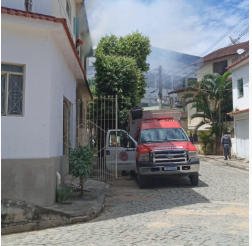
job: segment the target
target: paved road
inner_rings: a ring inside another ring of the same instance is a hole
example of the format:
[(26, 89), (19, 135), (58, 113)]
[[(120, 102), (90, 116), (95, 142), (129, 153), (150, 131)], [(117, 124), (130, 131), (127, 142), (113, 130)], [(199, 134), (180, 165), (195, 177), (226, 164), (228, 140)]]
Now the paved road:
[(115, 195), (107, 198), (107, 205), (105, 211), (102, 215), (91, 222), (34, 232), (2, 236), (2, 245), (66, 245), (105, 246), (136, 245), (140, 246), (149, 245), (156, 246), (160, 245), (185, 246), (203, 245), (244, 246), (248, 245), (248, 225), (249, 179), (248, 172), (237, 170), (217, 163), (210, 163), (201, 161), (200, 182), (198, 187), (191, 188), (188, 178), (177, 177), (167, 181), (152, 183), (148, 189), (140, 190), (135, 181), (128, 178), (122, 178), (115, 182), (112, 188)]

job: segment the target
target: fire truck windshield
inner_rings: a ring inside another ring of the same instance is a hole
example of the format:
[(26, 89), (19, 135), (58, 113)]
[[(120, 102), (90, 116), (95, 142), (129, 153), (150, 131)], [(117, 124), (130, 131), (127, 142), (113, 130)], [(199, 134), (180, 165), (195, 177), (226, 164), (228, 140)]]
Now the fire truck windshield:
[(151, 129), (141, 130), (139, 138), (139, 144), (157, 142), (162, 142), (181, 141), (189, 141), (188, 137), (187, 136), (182, 128), (161, 128), (157, 129)]

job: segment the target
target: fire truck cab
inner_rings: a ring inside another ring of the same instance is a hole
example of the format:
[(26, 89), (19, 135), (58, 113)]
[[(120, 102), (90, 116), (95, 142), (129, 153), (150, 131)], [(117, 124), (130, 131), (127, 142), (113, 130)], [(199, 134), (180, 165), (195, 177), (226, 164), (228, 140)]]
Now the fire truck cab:
[(153, 118), (145, 119), (145, 122), (140, 122), (135, 138), (137, 143), (136, 156), (136, 171), (138, 175), (139, 187), (146, 187), (149, 178), (155, 178), (173, 175), (185, 175), (189, 176), (192, 185), (198, 185), (198, 175), (200, 164), (196, 147), (191, 143), (186, 133), (177, 121), (174, 121), (172, 117), (167, 117), (163, 118)]

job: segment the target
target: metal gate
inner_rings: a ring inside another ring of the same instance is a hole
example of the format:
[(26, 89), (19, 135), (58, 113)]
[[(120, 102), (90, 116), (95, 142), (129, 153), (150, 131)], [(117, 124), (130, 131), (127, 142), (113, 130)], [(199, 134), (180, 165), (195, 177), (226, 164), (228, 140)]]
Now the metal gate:
[[(112, 166), (110, 161), (112, 157), (106, 155), (106, 137), (108, 129), (115, 129), (116, 133), (116, 140), (117, 138), (118, 106), (117, 99), (117, 95), (115, 96), (111, 96), (95, 98), (90, 103), (79, 98), (77, 101), (71, 102), (65, 97), (63, 101), (63, 155), (65, 155), (68, 161), (70, 150), (70, 148), (89, 145), (93, 152), (94, 159), (91, 176), (93, 179), (106, 180), (117, 178), (117, 143), (116, 146), (116, 156), (112, 158), (116, 162)], [(69, 164), (67, 172), (69, 174)]]
[[(116, 133), (116, 138), (117, 140), (118, 117), (118, 108), (117, 95), (115, 96), (103, 96), (98, 98), (94, 98), (93, 101), (89, 102), (87, 106), (87, 131), (89, 134), (89, 142), (90, 146), (93, 151), (94, 155), (94, 161), (91, 176), (94, 179), (103, 180), (107, 180), (117, 178), (117, 144), (115, 145), (116, 153), (115, 157), (111, 157), (110, 155), (106, 155), (106, 142), (110, 140), (109, 137), (107, 140), (107, 129), (115, 129)], [(112, 158), (115, 158), (115, 165), (111, 165)]]

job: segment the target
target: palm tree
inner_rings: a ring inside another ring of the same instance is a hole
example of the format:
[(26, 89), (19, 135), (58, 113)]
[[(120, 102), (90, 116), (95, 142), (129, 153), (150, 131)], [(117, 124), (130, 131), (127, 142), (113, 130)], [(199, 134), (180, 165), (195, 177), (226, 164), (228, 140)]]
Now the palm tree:
[(228, 76), (232, 74), (228, 70), (224, 75), (214, 74), (209, 74), (205, 75), (201, 81), (190, 81), (191, 86), (190, 86), (185, 90), (184, 101), (185, 105), (192, 104), (191, 108), (196, 108), (197, 112), (191, 116), (192, 119), (197, 118), (201, 118), (203, 119), (201, 123), (197, 125), (196, 130), (201, 126), (205, 124), (210, 122), (212, 125), (212, 132), (219, 136), (221, 135), (222, 127), (224, 119), (227, 113), (232, 111), (232, 81), (227, 81)]

